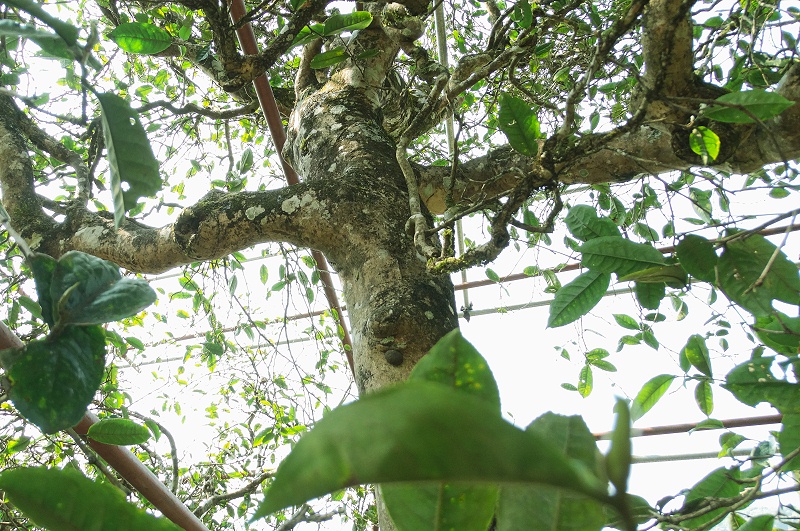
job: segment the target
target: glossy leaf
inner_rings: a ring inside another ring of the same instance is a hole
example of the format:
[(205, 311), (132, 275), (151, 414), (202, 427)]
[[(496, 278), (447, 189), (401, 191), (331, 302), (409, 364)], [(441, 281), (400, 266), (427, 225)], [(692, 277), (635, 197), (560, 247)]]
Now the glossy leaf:
[(709, 282), (714, 282), (716, 277), (715, 268), (718, 258), (714, 250), (713, 244), (708, 240), (700, 236), (690, 234), (683, 237), (676, 247), (676, 254), (684, 270), (697, 279)]
[(563, 326), (572, 322), (587, 314), (600, 301), (607, 291), (610, 281), (610, 274), (590, 270), (585, 272), (557, 291), (554, 299), (550, 306), (548, 327), (556, 327)]
[(716, 105), (711, 106), (703, 111), (703, 115), (712, 120), (720, 122), (741, 123), (753, 123), (757, 120), (767, 120), (776, 116), (793, 105), (793, 102), (776, 93), (758, 90), (735, 92), (721, 96), (716, 101), (736, 107)]
[(335, 14), (331, 16), (324, 22), (323, 35), (327, 37), (339, 34), (343, 32), (350, 32), (367, 28), (372, 22), (373, 18), (370, 12), (364, 11), (356, 11), (349, 14)]
[(658, 250), (649, 245), (636, 243), (621, 237), (599, 237), (584, 243), (579, 249), (582, 254), (582, 264), (592, 270), (604, 273), (616, 273), (620, 278), (637, 271), (664, 264), (664, 257)]
[(571, 208), (563, 221), (572, 235), (585, 242), (597, 237), (606, 236), (620, 236), (619, 230), (615, 223), (608, 217), (598, 217), (595, 208), (587, 205), (576, 205)]
[(714, 408), (712, 387), (709, 380), (703, 379), (698, 382), (695, 391), (695, 400), (701, 412), (707, 416), (711, 415)]
[(690, 337), (681, 352), (681, 357), (685, 356), (686, 360), (699, 371), (706, 376), (713, 377), (708, 349), (705, 342), (705, 338), (696, 334)]
[[(155, 195), (161, 188), (161, 181), (159, 173), (159, 164), (153, 154), (149, 141), (136, 112), (132, 110), (127, 102), (113, 93), (101, 93), (96, 95), (100, 103), (104, 137), (111, 174), (111, 190), (114, 201), (114, 220), (117, 228), (121, 225), (126, 212), (135, 206), (139, 198)], [(127, 183), (127, 190), (123, 190), (122, 183)]]
[(673, 375), (662, 374), (652, 378), (645, 384), (631, 403), (631, 418), (633, 422), (639, 419), (653, 407), (667, 391), (676, 377)]
[(154, 517), (136, 506), (127, 502), (121, 491), (107, 484), (96, 483), (73, 469), (17, 468), (0, 472), (0, 487), (14, 504), (39, 526), (54, 531), (73, 530), (122, 531), (176, 531), (180, 529), (168, 520)]
[(771, 367), (775, 359), (774, 357), (760, 357), (738, 365), (726, 375), (726, 382), (723, 386), (735, 395), (738, 400), (750, 406), (754, 406), (762, 402), (767, 402), (784, 414), (800, 412), (800, 386), (784, 380), (779, 380), (772, 374)]
[(87, 434), (92, 440), (111, 445), (128, 445), (141, 444), (147, 441), (150, 437), (150, 430), (146, 427), (128, 419), (120, 418), (105, 418), (89, 427)]
[(699, 126), (690, 133), (689, 141), (690, 149), (702, 158), (703, 164), (707, 165), (718, 158), (721, 143), (719, 137), (710, 129), (703, 126)]
[(167, 31), (151, 23), (133, 22), (128, 22), (121, 24), (109, 33), (109, 37), (123, 50), (128, 53), (137, 54), (155, 54), (165, 50), (172, 44), (172, 37)]
[(327, 51), (317, 54), (311, 61), (309, 66), (313, 69), (320, 69), (329, 67), (339, 63), (347, 59), (349, 55), (344, 47), (339, 46)]
[(305, 44), (311, 42), (316, 39), (322, 37), (324, 30), (324, 24), (320, 23), (316, 24), (313, 24), (309, 26), (305, 26), (300, 30), (292, 43), (292, 46), (296, 46)]
[(773, 244), (760, 235), (751, 235), (744, 239), (737, 239), (727, 243), (718, 263), (719, 285), (727, 297), (757, 317), (768, 315), (772, 310), (772, 300), (776, 299), (791, 304), (800, 304), (800, 276), (796, 267), (782, 251), (778, 251)]
[(156, 298), (156, 294), (143, 279), (122, 278), (116, 264), (79, 251), (69, 251), (60, 258), (53, 273), (50, 289), (50, 296), (55, 305), (54, 311), (57, 327), (71, 324), (86, 325), (99, 324), (115, 321), (135, 314), (154, 302)]
[(17, 356), (7, 374), (11, 383), (9, 396), (19, 412), (46, 433), (53, 433), (71, 427), (80, 421), (101, 383), (104, 369), (105, 353), (105, 334), (100, 326), (82, 327), (69, 326), (56, 336), (48, 339), (32, 341), (17, 351)]
[(357, 402), (340, 407), (327, 415), (299, 440), (290, 454), (281, 464), (275, 478), (255, 516), (259, 518), (282, 508), (298, 504), (332, 491), (357, 484), (408, 481), (447, 481), (540, 483), (571, 489), (606, 500), (605, 485), (578, 463), (570, 461), (547, 441), (533, 434), (523, 432), (499, 417), (494, 407), (482, 400), (439, 384), (424, 382), (408, 382), (400, 386), (363, 397)]
[[(603, 505), (592, 499), (566, 490), (543, 486), (526, 486), (502, 485), (497, 508), (497, 531), (516, 531), (522, 522), (529, 529), (550, 529), (582, 531), (602, 530), (606, 519)], [(577, 416), (566, 417), (552, 413), (546, 413), (528, 426), (527, 430), (537, 434), (551, 442), (569, 457), (581, 462), (590, 470), (598, 470), (601, 466), (599, 454), (594, 438), (583, 420)]]
[(500, 108), (498, 117), (499, 127), (508, 139), (510, 144), (514, 149), (527, 156), (535, 156), (538, 152), (538, 144), (537, 140), (541, 137), (539, 121), (536, 113), (527, 102), (504, 92), (500, 99)]
[[(427, 483), (420, 484), (387, 483), (381, 486), (383, 500), (398, 530), (433, 529), (451, 529), (485, 531), (493, 516), (499, 488), (492, 485), (478, 485), (458, 483)], [(428, 354), (419, 361), (410, 374), (409, 381), (425, 381), (438, 383), (481, 399), (494, 408), (498, 416), (500, 412), (500, 399), (497, 385), (486, 361), (458, 330), (453, 330), (437, 342)]]

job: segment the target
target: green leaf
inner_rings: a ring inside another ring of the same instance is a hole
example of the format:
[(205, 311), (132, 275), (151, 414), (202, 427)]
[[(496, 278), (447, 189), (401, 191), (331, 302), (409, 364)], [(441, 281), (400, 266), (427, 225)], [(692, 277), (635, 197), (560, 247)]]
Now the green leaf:
[[(514, 531), (520, 529), (520, 523), (524, 522), (527, 529), (591, 531), (602, 529), (605, 519), (603, 506), (590, 498), (566, 490), (543, 486), (528, 486), (502, 485), (497, 508), (497, 531)], [(598, 470), (601, 465), (598, 451), (594, 438), (583, 420), (577, 416), (566, 417), (552, 413), (546, 413), (528, 426), (527, 431), (537, 434), (552, 443), (569, 457), (582, 463), (590, 470)]]
[[(397, 529), (451, 529), (485, 531), (491, 521), (497, 501), (498, 488), (490, 485), (474, 485), (450, 482), (434, 484), (411, 484), (391, 483), (380, 486), (384, 501)], [(500, 397), (497, 385), (486, 361), (469, 342), (465, 340), (458, 330), (453, 330), (437, 342), (427, 355), (420, 360), (410, 374), (409, 381), (425, 381), (437, 383), (482, 399), (493, 407), (498, 416), (500, 412)]]
[(329, 492), (358, 484), (408, 481), (501, 482), (541, 483), (574, 490), (607, 501), (606, 485), (578, 463), (571, 461), (544, 439), (516, 428), (501, 418), (493, 406), (482, 400), (439, 384), (424, 382), (408, 382), (402, 385), (362, 397), (359, 401), (338, 408), (327, 415), (299, 440), (290, 454), (281, 464), (276, 476), (254, 518), (259, 518), (285, 507), (296, 505)]
[(253, 154), (251, 149), (247, 147), (242, 154), (241, 158), (237, 164), (237, 170), (240, 175), (248, 172), (252, 169), (253, 163)]
[(759, 357), (739, 365), (730, 371), (726, 377), (726, 382), (723, 386), (735, 395), (738, 400), (750, 406), (755, 406), (759, 403), (766, 402), (785, 414), (800, 412), (800, 385), (783, 380), (779, 380), (771, 373), (771, 367), (775, 359), (774, 357)]
[(644, 283), (636, 282), (635, 287), (635, 292), (636, 298), (640, 305), (644, 308), (652, 310), (656, 310), (660, 307), (660, 303), (666, 295), (666, 284), (662, 282), (660, 283)]
[(45, 433), (53, 433), (71, 427), (81, 420), (102, 380), (105, 357), (105, 333), (99, 326), (83, 327), (68, 326), (59, 335), (43, 340), (32, 341), (20, 349), (15, 349), (16, 355), (7, 375), (11, 383), (9, 396), (20, 413), (36, 425)]
[(572, 235), (585, 242), (598, 237), (605, 236), (620, 236), (619, 230), (614, 222), (608, 217), (598, 217), (595, 208), (587, 205), (576, 205), (571, 208), (564, 220), (565, 224)]
[(327, 37), (339, 34), (343, 32), (350, 32), (367, 28), (372, 22), (373, 18), (370, 12), (364, 11), (356, 11), (349, 14), (336, 14), (331, 16), (324, 22), (323, 35)]
[(714, 408), (712, 387), (709, 380), (703, 379), (697, 383), (695, 390), (695, 400), (701, 412), (707, 416), (710, 416)]
[[(732, 469), (718, 468), (710, 473), (691, 488), (685, 499), (681, 512), (692, 513), (700, 507), (714, 500), (735, 497), (746, 485), (739, 481), (740, 474), (738, 469)], [(693, 529), (711, 521), (728, 509), (724, 507), (709, 512), (681, 523), (688, 529)]]
[(611, 275), (591, 270), (582, 274), (569, 283), (558, 290), (553, 301), (550, 305), (550, 313), (547, 327), (559, 327), (573, 322), (589, 312), (602, 298), (607, 291)]
[(719, 154), (721, 142), (718, 136), (710, 129), (700, 125), (691, 132), (689, 140), (690, 149), (695, 153), (701, 157), (704, 165), (708, 165), (710, 161), (716, 160)]
[(494, 282), (498, 282), (498, 284), (501, 280), (498, 274), (493, 270), (490, 268), (485, 269), (485, 273), (487, 277), (488, 278)]
[(340, 46), (327, 51), (317, 54), (311, 61), (309, 66), (313, 69), (320, 69), (329, 67), (345, 60), (349, 57), (348, 53), (344, 47)]
[(800, 304), (800, 277), (796, 266), (779, 250), (763, 236), (753, 234), (744, 239), (736, 239), (727, 243), (718, 264), (718, 276), (719, 286), (728, 298), (757, 317), (769, 315), (772, 311), (772, 300), (776, 299), (794, 305)]
[(127, 502), (121, 491), (107, 484), (95, 483), (73, 469), (17, 468), (0, 472), (0, 487), (7, 495), (13, 504), (26, 514), (39, 526), (53, 530), (95, 530), (158, 531), (176, 531), (180, 529), (168, 520), (154, 517), (136, 506)]
[(577, 388), (578, 392), (581, 396), (585, 398), (591, 394), (593, 387), (593, 376), (591, 366), (587, 364), (582, 367), (579, 373), (579, 376)]
[[(119, 228), (127, 211), (134, 207), (140, 197), (152, 196), (161, 189), (158, 161), (154, 157), (149, 141), (136, 112), (132, 110), (126, 101), (112, 93), (100, 93), (96, 95), (100, 103), (104, 139), (107, 149), (111, 175), (111, 189), (114, 200), (114, 211), (115, 227)], [(129, 189), (123, 190), (122, 183), (127, 183)]]
[(637, 271), (664, 264), (664, 257), (658, 250), (649, 245), (636, 243), (621, 237), (599, 237), (584, 243), (580, 248), (583, 265), (589, 269), (606, 273), (616, 273), (620, 278)]
[(31, 25), (23, 25), (16, 21), (6, 19), (0, 21), (0, 36), (14, 36), (23, 37), (33, 42), (42, 49), (44, 53), (51, 57), (56, 58), (75, 60), (77, 55), (64, 40), (58, 34), (39, 29)]
[[(800, 447), (800, 413), (789, 413), (782, 416), (782, 428), (778, 438), (781, 455), (785, 458), (791, 453)], [(781, 468), (782, 471), (800, 470), (800, 456), (796, 456)]]
[(597, 368), (607, 372), (616, 372), (617, 368), (611, 363), (604, 360), (590, 360), (589, 364)]
[(716, 105), (708, 107), (703, 111), (703, 115), (712, 120), (720, 122), (741, 123), (755, 123), (754, 118), (758, 120), (767, 120), (779, 114), (793, 105), (793, 102), (776, 93), (759, 90), (751, 90), (727, 94), (715, 99), (719, 102), (737, 107), (733, 107)]
[(800, 349), (800, 317), (790, 317), (780, 312), (775, 311), (766, 317), (760, 317), (756, 319), (753, 329), (757, 336), (766, 346), (779, 353), (789, 356), (797, 354)]
[(685, 357), (688, 362), (704, 375), (710, 378), (713, 377), (708, 349), (704, 337), (697, 334), (690, 337), (681, 352), (681, 357)]
[(639, 419), (653, 407), (667, 391), (676, 377), (673, 375), (663, 374), (654, 377), (644, 384), (642, 388), (634, 399), (631, 405), (631, 417), (633, 422)]
[(98, 324), (115, 321), (135, 314), (154, 302), (157, 296), (144, 279), (122, 278), (116, 265), (111, 262), (77, 251), (69, 251), (60, 258), (53, 273), (49, 296), (55, 305), (53, 309), (57, 327), (69, 324), (87, 325)]
[(631, 426), (631, 413), (626, 400), (618, 398), (614, 408), (616, 414), (614, 427), (611, 436), (611, 443), (605, 459), (606, 469), (608, 477), (618, 493), (627, 493), (627, 485), (632, 459)]
[(629, 316), (624, 314), (613, 314), (614, 319), (618, 325), (626, 329), (639, 331), (641, 328), (640, 324), (636, 320)]
[(634, 281), (638, 283), (661, 284), (666, 284), (675, 289), (683, 289), (688, 283), (687, 274), (680, 265), (665, 265), (643, 269), (619, 278), (620, 282), (630, 281)]
[(40, 253), (36, 253), (28, 258), (28, 263), (33, 274), (36, 287), (37, 295), (41, 309), (41, 316), (51, 329), (55, 326), (55, 316), (53, 312), (55, 305), (51, 293), (51, 287), (52, 277), (57, 265), (57, 261), (52, 257), (48, 255)]
[(690, 234), (683, 237), (676, 247), (676, 254), (679, 261), (684, 270), (697, 279), (709, 282), (714, 282), (716, 278), (715, 268), (718, 258), (710, 241), (700, 236)]
[(773, 526), (775, 517), (771, 515), (760, 515), (751, 518), (743, 525), (736, 530), (738, 531), (773, 531)]
[(151, 23), (131, 22), (121, 24), (109, 33), (109, 37), (123, 50), (128, 53), (137, 54), (156, 54), (168, 48), (172, 43), (172, 37), (167, 31)]
[(77, 45), (79, 32), (78, 28), (70, 24), (57, 19), (44, 10), (41, 3), (28, 0), (4, 0), (5, 5), (17, 8), (28, 13), (42, 22), (54, 30), (65, 42), (69, 46)]
[(302, 45), (311, 42), (316, 39), (321, 37), (324, 31), (324, 24), (319, 23), (317, 24), (313, 24), (309, 26), (305, 26), (300, 30), (292, 43), (291, 47)]
[(537, 139), (541, 138), (539, 121), (536, 113), (526, 102), (507, 93), (503, 93), (500, 98), (500, 108), (498, 118), (498, 126), (508, 139), (511, 147), (524, 155), (534, 157), (538, 152), (538, 144)]
[(94, 440), (105, 444), (114, 445), (130, 445), (141, 444), (150, 439), (150, 430), (146, 427), (128, 419), (120, 418), (106, 418), (90, 426), (87, 435)]

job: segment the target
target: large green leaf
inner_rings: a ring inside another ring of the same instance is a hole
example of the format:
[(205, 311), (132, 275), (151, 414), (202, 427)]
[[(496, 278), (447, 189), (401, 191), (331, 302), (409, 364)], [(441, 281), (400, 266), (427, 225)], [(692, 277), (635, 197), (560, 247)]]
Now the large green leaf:
[(589, 269), (606, 273), (616, 273), (620, 278), (640, 270), (662, 265), (665, 261), (663, 255), (656, 249), (649, 245), (634, 242), (621, 237), (606, 236), (593, 239), (583, 244), (579, 249), (582, 254), (583, 265)]
[(608, 217), (598, 217), (595, 208), (587, 205), (576, 205), (571, 208), (564, 220), (565, 224), (572, 235), (585, 242), (597, 237), (606, 236), (620, 236), (619, 230), (615, 223)]
[(525, 101), (504, 92), (500, 99), (500, 108), (498, 117), (499, 127), (508, 139), (510, 144), (514, 149), (527, 156), (535, 156), (538, 152), (538, 140), (540, 136), (540, 126), (536, 112)]
[(775, 311), (767, 316), (757, 318), (753, 328), (758, 338), (768, 347), (779, 353), (789, 356), (797, 354), (800, 349), (800, 317), (790, 317), (780, 312)]
[(715, 268), (718, 258), (714, 250), (713, 244), (708, 240), (700, 236), (691, 234), (683, 237), (676, 247), (676, 254), (681, 265), (686, 272), (698, 279), (708, 282), (714, 282), (716, 277)]
[[(570, 531), (589, 531), (602, 529), (606, 520), (605, 507), (593, 499), (567, 490), (544, 486), (528, 486), (502, 485), (497, 508), (497, 531), (514, 531), (520, 529), (521, 525), (528, 529)], [(599, 471), (602, 467), (599, 453), (593, 436), (582, 419), (577, 416), (566, 417), (552, 413), (547, 413), (534, 421), (527, 429), (551, 442), (569, 457), (581, 462), (589, 469)]]
[(94, 440), (103, 443), (113, 445), (128, 445), (141, 444), (147, 441), (150, 437), (150, 430), (146, 427), (128, 419), (120, 418), (105, 418), (89, 427), (87, 435)]
[[(682, 512), (687, 513), (693, 512), (703, 504), (719, 499), (729, 498), (738, 495), (746, 485), (739, 480), (740, 474), (738, 469), (732, 469), (718, 468), (710, 473), (692, 487), (686, 496)], [(693, 529), (713, 520), (727, 509), (723, 508), (713, 510), (700, 516), (681, 522), (686, 529)]]
[(105, 333), (99, 326), (83, 327), (68, 326), (59, 335), (43, 340), (32, 341), (18, 350), (18, 354), (7, 374), (11, 383), (9, 396), (19, 412), (46, 433), (53, 433), (71, 427), (81, 420), (102, 380), (105, 357)]
[(322, 37), (324, 30), (324, 23), (318, 23), (308, 26), (304, 26), (298, 33), (292, 43), (292, 46), (299, 46), (310, 42), (318, 38)]
[(788, 258), (763, 236), (755, 234), (743, 239), (737, 239), (727, 243), (718, 263), (718, 279), (720, 287), (731, 300), (758, 317), (770, 314), (772, 310), (772, 300), (776, 299), (791, 304), (800, 304), (800, 276), (796, 267)]
[(634, 281), (638, 284), (648, 283), (649, 284), (666, 284), (675, 289), (683, 289), (688, 283), (686, 271), (679, 265), (675, 264), (669, 265), (662, 265), (639, 270), (623, 276), (618, 279), (622, 282)]
[(256, 514), (256, 518), (348, 486), (367, 483), (438, 481), (497, 483), (507, 482), (538, 483), (571, 489), (607, 501), (607, 486), (578, 462), (570, 460), (548, 442), (535, 434), (521, 431), (498, 416), (495, 408), (484, 400), (430, 382), (408, 382), (394, 388), (363, 397), (357, 402), (338, 408), (326, 416), (308, 433), (301, 438), (287, 458), (282, 462), (275, 478)]
[(16, 21), (7, 20), (0, 20), (0, 36), (14, 36), (23, 37), (35, 43), (48, 56), (56, 58), (73, 60), (76, 59), (76, 53), (64, 40), (60, 35), (39, 29), (31, 25), (23, 25)]
[(38, 299), (42, 312), (42, 318), (51, 329), (55, 326), (55, 319), (56, 315), (54, 312), (56, 306), (51, 293), (52, 276), (57, 266), (57, 261), (51, 256), (41, 253), (35, 253), (27, 259), (34, 277)]
[(350, 32), (366, 28), (371, 24), (373, 19), (372, 14), (366, 11), (356, 11), (349, 14), (335, 14), (331, 16), (324, 22), (323, 35), (327, 37), (336, 35), (345, 32)]
[(696, 334), (688, 338), (686, 345), (682, 348), (681, 356), (686, 358), (689, 363), (706, 376), (713, 377), (712, 372), (708, 348), (707, 348), (704, 337)]
[(738, 365), (728, 373), (724, 387), (734, 394), (738, 400), (750, 406), (754, 406), (762, 402), (767, 402), (784, 414), (800, 412), (800, 385), (783, 380), (779, 380), (772, 374), (771, 367), (775, 359), (774, 357), (760, 357)]
[[(789, 413), (782, 416), (782, 428), (778, 438), (781, 455), (785, 457), (792, 452), (800, 448), (800, 413)], [(800, 456), (796, 456), (781, 468), (785, 471), (794, 470), (800, 470)]]
[(116, 265), (111, 262), (77, 251), (69, 251), (60, 258), (53, 273), (50, 290), (51, 299), (55, 304), (54, 313), (58, 327), (70, 324), (86, 325), (99, 324), (115, 321), (135, 314), (154, 302), (156, 298), (156, 294), (143, 279), (122, 278)]
[(151, 23), (133, 22), (129, 22), (121, 24), (109, 33), (109, 37), (126, 52), (136, 54), (156, 54), (168, 48), (172, 43), (172, 37), (167, 31)]
[(739, 527), (737, 531), (773, 531), (773, 526), (775, 518), (773, 515), (761, 515), (750, 518), (743, 526)]
[(663, 282), (659, 283), (641, 282), (636, 282), (635, 287), (635, 292), (636, 298), (640, 305), (644, 308), (652, 310), (659, 310), (661, 300), (666, 296), (666, 284)]
[(720, 122), (745, 123), (753, 123), (755, 119), (766, 120), (776, 116), (793, 105), (793, 102), (776, 93), (757, 89), (748, 91), (735, 92), (721, 96), (716, 101), (737, 107), (733, 107), (717, 105), (711, 106), (704, 110), (703, 114), (712, 120)]
[(79, 29), (71, 24), (62, 21), (52, 16), (42, 7), (42, 3), (29, 0), (4, 0), (3, 4), (25, 11), (51, 28), (61, 37), (68, 46), (76, 45), (79, 33)]
[(631, 418), (633, 422), (639, 419), (653, 407), (667, 391), (676, 377), (673, 375), (663, 374), (654, 377), (644, 384), (642, 388), (634, 399), (631, 405)]
[(347, 59), (349, 56), (345, 48), (341, 46), (339, 46), (330, 50), (317, 54), (311, 61), (309, 66), (313, 69), (320, 69), (335, 65)]
[(73, 469), (18, 468), (0, 472), (0, 487), (7, 495), (13, 504), (28, 516), (39, 526), (54, 531), (176, 531), (180, 529), (168, 520), (154, 517), (143, 510), (127, 502), (121, 491), (107, 484), (96, 483)]
[[(383, 500), (398, 530), (437, 529), (451, 529), (485, 531), (493, 516), (498, 494), (497, 486), (453, 483), (428, 483), (419, 484), (388, 483), (381, 486)], [(442, 338), (417, 364), (409, 377), (409, 381), (425, 381), (438, 383), (484, 400), (494, 408), (496, 415), (500, 416), (500, 400), (498, 387), (486, 361), (458, 330), (453, 330)]]
[[(124, 218), (125, 212), (135, 206), (139, 198), (152, 196), (161, 189), (158, 161), (154, 157), (148, 138), (136, 112), (132, 110), (127, 102), (115, 94), (98, 92), (97, 97), (100, 103), (104, 139), (107, 150), (111, 176), (111, 189), (114, 200), (114, 210), (115, 226), (119, 228)], [(122, 183), (127, 183), (128, 188), (124, 191)]]
[(590, 270), (583, 273), (568, 284), (563, 286), (557, 291), (553, 301), (550, 305), (550, 313), (547, 327), (559, 327), (573, 322), (586, 314), (597, 305), (607, 291), (610, 281), (610, 274)]

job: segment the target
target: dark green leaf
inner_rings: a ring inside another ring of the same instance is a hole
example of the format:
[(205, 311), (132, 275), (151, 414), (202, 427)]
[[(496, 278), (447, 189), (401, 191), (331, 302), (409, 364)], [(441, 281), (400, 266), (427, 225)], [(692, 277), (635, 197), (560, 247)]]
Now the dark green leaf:
[[(784, 458), (794, 451), (800, 448), (800, 413), (789, 413), (782, 416), (782, 427), (778, 439), (781, 454)], [(796, 470), (800, 470), (800, 456), (796, 456), (781, 468), (785, 471)]]
[(713, 377), (711, 367), (709, 352), (706, 345), (704, 337), (696, 334), (690, 337), (681, 352), (681, 356), (686, 358), (689, 363), (706, 376)]
[(656, 310), (660, 307), (660, 303), (666, 294), (666, 284), (662, 282), (660, 283), (643, 283), (637, 282), (635, 285), (635, 292), (636, 298), (640, 305), (644, 308), (652, 310)]
[(320, 69), (329, 67), (339, 63), (347, 59), (349, 55), (344, 47), (339, 46), (327, 51), (317, 54), (311, 61), (309, 66), (313, 69)]
[(547, 441), (535, 435), (521, 431), (499, 417), (494, 406), (482, 400), (439, 384), (424, 382), (408, 382), (403, 385), (362, 397), (358, 402), (340, 407), (327, 415), (308, 433), (301, 438), (280, 466), (276, 477), (254, 517), (259, 518), (282, 508), (298, 504), (332, 491), (357, 484), (408, 481), (446, 481), (542, 483), (575, 490), (603, 500), (607, 499), (606, 486), (578, 463), (570, 461)]
[[(519, 529), (522, 521), (528, 529), (551, 529), (585, 531), (600, 530), (604, 523), (604, 513), (603, 506), (590, 498), (566, 490), (543, 486), (522, 486), (502, 485), (497, 510), (497, 531), (514, 531)], [(566, 417), (552, 413), (547, 413), (534, 421), (527, 429), (552, 443), (569, 457), (583, 463), (589, 470), (598, 470), (600, 466), (598, 450), (591, 432), (581, 418), (577, 416)]]
[(150, 437), (150, 430), (145, 426), (139, 424), (128, 419), (120, 418), (109, 418), (101, 420), (89, 427), (87, 434), (92, 440), (111, 445), (128, 445), (141, 444), (147, 441)]
[(633, 422), (639, 419), (651, 409), (667, 391), (676, 377), (672, 375), (663, 374), (655, 377), (646, 382), (633, 401), (631, 405), (631, 417)]
[(591, 270), (582, 274), (569, 283), (558, 290), (553, 301), (550, 306), (550, 313), (548, 321), (548, 327), (559, 327), (573, 322), (589, 312), (604, 296), (610, 282), (610, 275)]
[(28, 25), (23, 25), (16, 21), (7, 20), (0, 20), (0, 36), (16, 36), (23, 37), (30, 40), (40, 47), (46, 55), (55, 58), (68, 59), (73, 60), (77, 58), (75, 52), (58, 34), (39, 29), (34, 26)]
[(738, 531), (773, 531), (773, 526), (775, 517), (771, 515), (760, 515), (751, 518), (743, 525), (736, 530)]
[(72, 46), (76, 44), (80, 29), (70, 24), (57, 19), (44, 10), (41, 2), (36, 2), (29, 0), (4, 0), (4, 4), (17, 8), (28, 13), (42, 22), (51, 28), (65, 41), (68, 46)]
[[(738, 495), (746, 485), (739, 481), (740, 472), (736, 469), (729, 470), (724, 468), (718, 468), (710, 473), (692, 487), (686, 496), (682, 512), (691, 513), (712, 500), (728, 498)], [(682, 525), (689, 529), (693, 529), (713, 520), (727, 509), (724, 507), (720, 509), (716, 509), (695, 518), (682, 522)]]
[(762, 402), (767, 402), (785, 414), (800, 412), (800, 385), (783, 380), (777, 380), (770, 370), (775, 357), (760, 357), (738, 365), (728, 373), (724, 387), (734, 394), (738, 400), (753, 407)]
[(115, 321), (135, 314), (154, 302), (156, 298), (156, 294), (143, 279), (122, 278), (116, 265), (105, 260), (77, 251), (69, 251), (60, 258), (52, 275), (51, 298), (56, 305), (54, 309), (57, 326), (63, 326), (69, 324), (90, 325)]
[(100, 326), (82, 327), (68, 326), (56, 337), (43, 340), (31, 341), (25, 347), (17, 350), (18, 354), (7, 374), (11, 383), (9, 395), (17, 410), (46, 433), (53, 433), (71, 427), (81, 420), (102, 380), (105, 356), (105, 334)]
[(504, 92), (500, 99), (500, 108), (498, 118), (499, 128), (506, 136), (514, 149), (527, 156), (535, 156), (538, 152), (538, 140), (541, 136), (537, 113), (525, 101)]
[(708, 416), (710, 416), (714, 408), (712, 387), (709, 380), (703, 379), (697, 383), (695, 390), (695, 400), (701, 412)]
[(715, 268), (718, 258), (710, 241), (700, 236), (694, 235), (685, 235), (676, 247), (676, 253), (681, 265), (689, 274), (698, 279), (708, 282), (714, 282), (716, 277)]
[(172, 37), (167, 31), (151, 23), (128, 22), (121, 24), (109, 33), (109, 37), (126, 52), (136, 54), (156, 54), (168, 48), (172, 43)]
[(608, 217), (598, 217), (595, 208), (587, 205), (576, 205), (571, 208), (564, 221), (571, 234), (577, 238), (585, 242), (597, 237), (606, 236), (620, 236), (619, 230), (614, 222)]
[(57, 261), (52, 257), (48, 255), (40, 253), (36, 253), (27, 259), (34, 277), (36, 287), (37, 295), (41, 309), (41, 314), (42, 318), (48, 326), (52, 329), (55, 324), (55, 316), (53, 312), (55, 305), (51, 293), (52, 276), (57, 266)]
[(582, 261), (585, 266), (592, 270), (604, 273), (616, 273), (620, 278), (637, 271), (664, 264), (664, 257), (658, 250), (649, 245), (636, 243), (621, 237), (598, 237), (583, 244), (580, 249), (582, 253)]
[(752, 123), (756, 120), (766, 120), (776, 116), (793, 105), (793, 102), (776, 93), (757, 90), (735, 92), (721, 96), (716, 101), (737, 107), (715, 105), (704, 110), (703, 114), (710, 119), (719, 122), (744, 123)]
[(687, 273), (678, 265), (662, 265), (637, 271), (619, 278), (620, 282), (634, 281), (640, 284), (646, 283), (651, 284), (666, 284), (675, 289), (682, 289), (688, 284)]
[[(149, 141), (136, 112), (132, 110), (126, 101), (112, 93), (101, 93), (96, 96), (100, 102), (104, 137), (111, 173), (111, 189), (114, 200), (115, 227), (120, 226), (127, 211), (134, 207), (140, 197), (152, 196), (161, 189), (158, 161), (154, 157)], [(122, 182), (128, 184), (127, 190), (123, 190)]]
[(323, 35), (327, 37), (335, 35), (344, 32), (350, 32), (367, 28), (371, 23), (373, 19), (371, 13), (364, 11), (356, 11), (349, 14), (336, 14), (329, 17), (324, 24)]
[(780, 312), (776, 311), (767, 316), (757, 318), (753, 329), (760, 340), (768, 347), (779, 353), (789, 356), (797, 354), (800, 347), (800, 317), (790, 317)]
[(731, 300), (758, 317), (770, 314), (772, 310), (772, 300), (776, 299), (794, 305), (800, 304), (800, 277), (796, 266), (780, 251), (771, 243), (762, 236), (755, 234), (743, 239), (737, 239), (727, 243), (718, 264), (719, 286)]
[(27, 515), (38, 525), (51, 530), (107, 530), (144, 531), (176, 531), (180, 529), (168, 520), (154, 517), (136, 506), (127, 502), (121, 491), (107, 484), (95, 483), (73, 469), (17, 468), (0, 473), (0, 488), (6, 493), (13, 504)]

